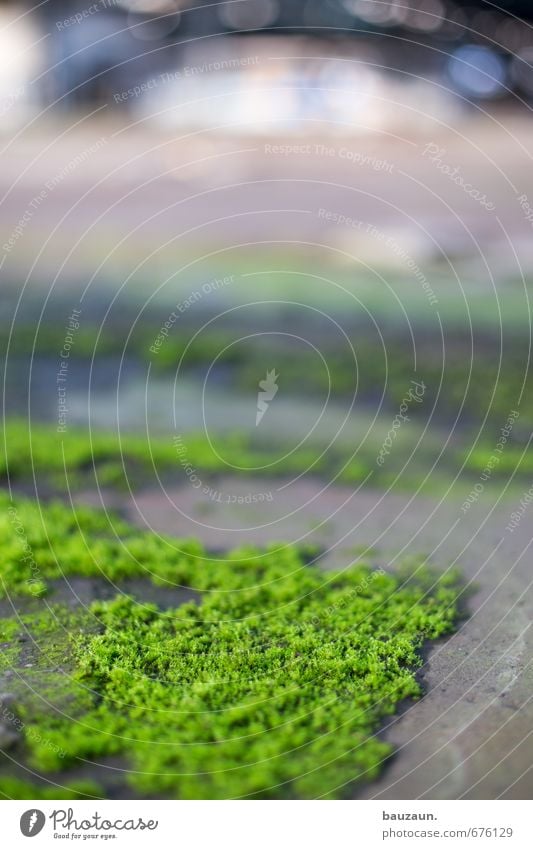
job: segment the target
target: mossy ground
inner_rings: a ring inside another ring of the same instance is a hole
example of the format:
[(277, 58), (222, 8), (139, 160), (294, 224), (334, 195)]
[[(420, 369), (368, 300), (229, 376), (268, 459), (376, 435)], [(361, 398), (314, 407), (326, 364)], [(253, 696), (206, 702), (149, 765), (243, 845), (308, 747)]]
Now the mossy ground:
[[(284, 390), (291, 398), (350, 399), (357, 393), (358, 403), (394, 414), (413, 378), (426, 385), (423, 407), (411, 409), (411, 416), (425, 419), (431, 409), (433, 419), (449, 424), (458, 417), (463, 425), (482, 426), (486, 435), (497, 435), (512, 409), (519, 409), (525, 420), (533, 415), (532, 377), (528, 365), (531, 341), (529, 324), (524, 313), (502, 341), (500, 322), (474, 327), (450, 317), (442, 343), (435, 343), (443, 329), (437, 325), (431, 329), (427, 315), (413, 322), (409, 329), (388, 317), (383, 326), (383, 339), (375, 331), (375, 327), (357, 314), (337, 315), (345, 333), (333, 335), (330, 329), (308, 327), (309, 333), (317, 332), (316, 340), (323, 360), (311, 360), (308, 348), (296, 344), (289, 333), (276, 335), (275, 340), (261, 332), (239, 345), (240, 329), (228, 320), (197, 334), (204, 321), (197, 320), (173, 326), (154, 354), (154, 342), (161, 319), (159, 312), (140, 320), (135, 313), (125, 314), (113, 324), (97, 324), (87, 320), (78, 328), (70, 355), (73, 362), (121, 360), (125, 374), (130, 366), (145, 372), (149, 365), (155, 375), (185, 376), (203, 380), (209, 370), (209, 381), (230, 383), (233, 391), (257, 391), (257, 381), (264, 372), (264, 364), (275, 359), (276, 367), (282, 373)], [(51, 359), (55, 368), (65, 329), (50, 320), (35, 327), (34, 322), (19, 324), (15, 334), (0, 326), (0, 357), (8, 351), (10, 368), (24, 368), (33, 358)], [(293, 328), (295, 317), (289, 313), (278, 316), (279, 327)], [(263, 327), (259, 312), (254, 319)]]
[[(148, 479), (165, 479), (178, 473), (185, 481), (187, 476), (172, 436), (143, 436), (132, 434), (92, 433), (80, 428), (70, 428), (64, 433), (58, 433), (56, 426), (32, 423), (31, 430), (22, 420), (8, 420), (4, 428), (5, 439), (0, 444), (0, 476), (14, 483), (31, 481), (34, 475), (39, 483), (63, 491), (66, 483), (73, 489), (89, 485), (97, 480), (100, 486), (126, 487), (140, 485)], [(376, 450), (369, 448), (355, 456), (345, 450), (332, 450), (325, 452), (317, 446), (303, 447), (291, 453), (286, 445), (274, 444), (259, 447), (245, 434), (235, 433), (224, 437), (224, 459), (219, 455), (206, 435), (194, 433), (185, 438), (187, 465), (196, 471), (214, 478), (230, 469), (238, 471), (263, 467), (262, 474), (271, 477), (285, 477), (305, 472), (346, 483), (361, 483), (371, 473), (378, 474), (383, 482), (391, 476), (391, 470), (382, 473), (376, 463)]]
[[(192, 433), (184, 437), (187, 465), (216, 489), (217, 477), (228, 473), (246, 476), (246, 470), (261, 467), (261, 475), (268, 478), (286, 479), (303, 474), (339, 484), (368, 486), (436, 494), (447, 489), (453, 480), (457, 490), (468, 492), (477, 481), (494, 454), (499, 437), (478, 439), (473, 447), (471, 434), (455, 434), (444, 459), (435, 467), (441, 447), (438, 441), (427, 446), (416, 444), (417, 436), (401, 433), (383, 467), (376, 463), (380, 444), (368, 440), (353, 453), (346, 445), (333, 446), (326, 452), (318, 445), (301, 446), (293, 452), (282, 442), (257, 445), (247, 434), (235, 433), (224, 436), (224, 457), (217, 452), (206, 434)], [(35, 485), (41, 496), (95, 486), (125, 490), (163, 482), (187, 481), (187, 475), (172, 436), (103, 432), (90, 433), (87, 429), (72, 427), (60, 434), (54, 425), (27, 422), (9, 418), (4, 425), (4, 439), (0, 441), (0, 478), (15, 486)], [(490, 477), (496, 481), (505, 476), (511, 485), (522, 488), (533, 467), (532, 453), (515, 435), (520, 423), (519, 419), (504, 448), (492, 464)], [(460, 480), (455, 480), (460, 468)]]
[[(354, 784), (375, 778), (393, 749), (378, 734), (383, 722), (405, 698), (417, 698), (421, 692), (416, 676), (423, 642), (451, 632), (457, 619), (457, 576), (435, 579), (422, 565), (408, 577), (373, 569), (368, 564), (356, 563), (341, 572), (324, 573), (309, 561), (312, 552), (278, 544), (265, 551), (241, 550), (223, 558), (210, 556), (197, 542), (186, 543), (145, 534), (90, 509), (68, 510), (60, 504), (40, 505), (1, 498), (0, 565), (3, 593), (19, 610), (15, 634), (12, 617), (1, 620), (2, 678), (15, 667), (18, 675), (7, 678), (13, 699), (10, 709), (22, 723), (21, 738), (11, 755), (41, 776), (38, 781), (0, 771), (0, 793), (18, 798), (104, 796), (113, 794), (106, 777), (117, 769), (131, 796), (174, 798), (282, 798), (341, 797), (350, 793)], [(109, 601), (96, 601), (89, 607), (56, 604), (45, 596), (53, 580), (88, 574), (116, 584), (117, 596)], [(199, 592), (199, 601), (165, 609), (121, 593), (121, 580), (135, 575), (169, 587), (186, 586)], [(91, 762), (91, 784), (80, 780), (79, 769)]]

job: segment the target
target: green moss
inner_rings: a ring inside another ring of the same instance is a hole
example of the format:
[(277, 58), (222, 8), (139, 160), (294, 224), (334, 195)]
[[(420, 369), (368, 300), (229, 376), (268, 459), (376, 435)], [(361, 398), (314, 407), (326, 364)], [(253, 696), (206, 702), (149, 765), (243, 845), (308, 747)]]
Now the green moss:
[[(516, 443), (509, 442), (494, 460), (497, 441), (479, 446), (467, 457), (465, 446), (472, 442), (468, 432), (454, 435), (454, 443), (429, 476), (427, 472), (436, 464), (440, 444), (437, 440), (417, 446), (418, 430), (412, 435), (403, 432), (382, 467), (377, 462), (378, 451), (387, 432), (383, 431), (367, 441), (351, 456), (348, 448), (337, 445), (324, 452), (319, 446), (302, 447), (292, 453), (280, 444), (259, 447), (243, 434), (225, 435), (223, 457), (217, 454), (205, 434), (189, 433), (183, 440), (186, 462), (201, 478), (202, 483), (216, 490), (218, 476), (229, 473), (245, 477), (247, 468), (262, 467), (262, 477), (286, 479), (301, 474), (352, 486), (360, 484), (411, 491), (420, 489), (430, 493), (445, 491), (464, 463), (460, 485), (466, 494), (488, 464), (492, 461), (491, 479), (514, 473), (514, 486), (523, 487), (521, 479), (531, 473), (533, 462), (531, 454)], [(4, 426), (5, 440), (0, 440), (0, 477), (9, 474), (10, 483), (27, 484), (35, 479), (40, 492), (64, 492), (66, 485), (71, 492), (84, 487), (112, 487), (120, 490), (167, 482), (187, 482), (187, 476), (177, 446), (170, 435), (150, 437), (132, 434), (94, 433), (70, 427), (66, 433), (58, 433), (54, 426), (33, 423), (29, 431), (27, 423), (19, 420), (8, 420)], [(513, 433), (519, 429), (520, 418)], [(412, 451), (412, 459), (405, 464)]]
[[(101, 326), (83, 322), (77, 332), (71, 354), (73, 359), (94, 359), (124, 355), (145, 367), (149, 362), (155, 371), (174, 373), (179, 363), (181, 374), (195, 374), (214, 365), (231, 377), (233, 386), (256, 391), (258, 378), (275, 350), (278, 367), (282, 369), (284, 389), (294, 398), (331, 393), (332, 398), (350, 398), (357, 387), (358, 402), (374, 406), (383, 391), (383, 400), (389, 411), (396, 410), (414, 374), (414, 358), (409, 340), (399, 326), (389, 321), (385, 326), (384, 342), (375, 335), (375, 329), (352, 323), (347, 329), (357, 357), (357, 368), (345, 338), (323, 337), (320, 348), (329, 368), (310, 368), (309, 351), (277, 335), (274, 344), (260, 334), (245, 345), (233, 344), (240, 334), (235, 327), (228, 326), (194, 335), (196, 327), (183, 325), (173, 328), (155, 354), (151, 351), (161, 316), (139, 323), (136, 315), (112, 325)], [(533, 415), (533, 396), (531, 392), (531, 375), (525, 372), (530, 331), (526, 324), (508, 336), (500, 363), (501, 339), (498, 327), (489, 332), (478, 327), (475, 343), (476, 355), (472, 357), (471, 327), (453, 325), (446, 330), (446, 360), (434, 336), (425, 323), (411, 327), (416, 341), (417, 379), (427, 385), (424, 406), (410, 410), (411, 417), (424, 416), (437, 403), (436, 415), (450, 421), (463, 409), (462, 417), (476, 423), (488, 416), (487, 425), (496, 434), (513, 408), (520, 404), (522, 415)], [(64, 335), (63, 327), (30, 324), (18, 326), (10, 341), (10, 356), (37, 356), (57, 358)], [(7, 346), (7, 331), (0, 329), (0, 351)]]
[[(341, 572), (324, 573), (307, 563), (308, 553), (287, 545), (260, 552), (247, 547), (219, 559), (208, 557), (198, 544), (184, 545), (136, 531), (117, 521), (122, 542), (104, 536), (107, 520), (95, 511), (83, 510), (76, 517), (54, 505), (43, 507), (37, 522), (37, 506), (21, 501), (14, 508), (26, 525), (35, 561), (43, 576), (99, 574), (120, 583), (121, 577), (143, 574), (155, 581), (189, 586), (201, 591), (201, 600), (164, 611), (123, 594), (111, 601), (95, 602), (88, 611), (38, 605), (18, 623), (32, 638), (32, 662), (17, 693), (16, 709), (23, 722), (27, 763), (53, 780), (84, 762), (105, 763), (108, 758), (123, 758), (132, 794), (175, 798), (299, 798), (343, 796), (354, 782), (373, 779), (393, 750), (377, 732), (403, 699), (421, 695), (416, 676), (422, 642), (450, 632), (458, 615), (456, 576), (436, 580), (421, 564), (411, 564), (405, 579), (358, 563)], [(12, 593), (24, 592), (24, 582), (12, 566), (3, 566), (4, 586)], [(13, 640), (13, 621), (6, 620), (0, 627)], [(11, 654), (2, 656), (4, 669), (16, 662)], [(0, 551), (9, 550), (9, 539), (1, 538)]]
[(501, 450), (497, 450), (494, 444), (490, 445), (485, 443), (477, 446), (464, 457), (465, 468), (479, 476), (483, 474), (486, 476), (483, 480), (494, 478), (508, 477), (512, 474), (520, 477), (525, 476), (530, 476), (533, 471), (533, 453), (529, 452), (524, 446), (511, 444), (507, 445)]
[[(83, 507), (67, 508), (60, 502), (52, 502), (44, 506), (25, 499), (10, 500), (6, 494), (0, 494), (0, 597), (12, 594), (39, 597), (45, 594), (50, 581), (71, 575), (102, 578), (108, 581), (116, 582), (128, 577), (144, 577), (160, 585), (186, 582), (191, 574), (191, 565), (201, 558), (209, 565), (209, 560), (199, 543), (193, 540), (178, 541), (140, 532), (116, 517)], [(209, 585), (210, 568), (207, 564), (200, 576), (200, 584)]]
[[(179, 452), (171, 436), (147, 438), (133, 434), (90, 433), (81, 429), (71, 428), (65, 433), (58, 433), (54, 426), (33, 423), (30, 431), (26, 422), (18, 420), (8, 420), (4, 426), (5, 439), (0, 442), (0, 477), (9, 475), (11, 481), (29, 481), (35, 476), (39, 482), (49, 482), (58, 489), (64, 489), (66, 481), (72, 490), (97, 480), (101, 486), (119, 486), (134, 485), (151, 477), (185, 476)], [(254, 446), (249, 438), (241, 434), (230, 434), (224, 438), (224, 460), (216, 453), (206, 434), (189, 434), (183, 442), (187, 463), (205, 476), (215, 476), (230, 471), (239, 474), (239, 470), (263, 466), (262, 474), (266, 476), (287, 476), (311, 470), (313, 474), (339, 475), (339, 481), (354, 482), (363, 480), (375, 464), (375, 457), (368, 450), (367, 457), (350, 458), (339, 452), (331, 451), (326, 455), (318, 448), (303, 448), (286, 456), (286, 450), (274, 445), (267, 448)]]
[(0, 477), (9, 475), (10, 483), (37, 481), (38, 487), (58, 492), (97, 485), (101, 487), (132, 488), (161, 480), (186, 482), (187, 478), (182, 459), (200, 475), (204, 484), (212, 483), (215, 490), (217, 477), (223, 474), (247, 476), (246, 470), (262, 466), (261, 475), (266, 478), (287, 478), (305, 473), (329, 481), (352, 485), (368, 481), (370, 485), (418, 487), (434, 459), (435, 449), (418, 449), (416, 460), (396, 479), (404, 463), (407, 447), (398, 445), (382, 468), (376, 462), (379, 446), (366, 441), (354, 457), (348, 448), (339, 445), (324, 452), (321, 446), (300, 447), (296, 452), (279, 443), (259, 447), (243, 434), (225, 434), (223, 458), (215, 452), (206, 434), (190, 433), (183, 439), (181, 456), (171, 436), (144, 437), (132, 434), (90, 433), (80, 428), (69, 428), (66, 433), (58, 433), (55, 427), (46, 424), (32, 423), (30, 432), (27, 422), (9, 419), (4, 426), (5, 441), (0, 440)]
[(98, 784), (87, 780), (71, 781), (68, 786), (64, 786), (60, 783), (43, 785), (35, 784), (19, 779), (8, 777), (0, 776), (0, 798), (16, 800), (53, 800), (57, 799), (66, 800), (75, 800), (91, 798), (102, 798), (102, 791)]

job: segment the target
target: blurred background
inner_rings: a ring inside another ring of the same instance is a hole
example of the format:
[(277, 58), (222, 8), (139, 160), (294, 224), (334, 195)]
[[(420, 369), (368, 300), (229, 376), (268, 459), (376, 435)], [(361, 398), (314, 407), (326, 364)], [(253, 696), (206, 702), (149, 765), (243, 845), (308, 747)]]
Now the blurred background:
[[(346, 566), (362, 548), (388, 569), (399, 556), (425, 552), (444, 567), (456, 562), (477, 587), (472, 618), (428, 672), (432, 695), (399, 728), (396, 744), (408, 747), (381, 783), (384, 796), (414, 798), (434, 786), (446, 798), (527, 794), (529, 714), (519, 707), (531, 692), (515, 672), (533, 649), (522, 636), (530, 575), (528, 522), (512, 535), (503, 529), (531, 482), (533, 397), (530, 367), (533, 264), (533, 9), (529, 2), (454, 2), (448, 0), (244, 0), (187, 4), (178, 0), (55, 0), (36, 5), (0, 4), (0, 333), (5, 427), (0, 466), (3, 484), (43, 498), (57, 496), (111, 506), (140, 526), (179, 536), (198, 536), (219, 553), (244, 542), (313, 541), (321, 548), (324, 564)], [(512, 677), (514, 691), (509, 704), (494, 697)], [(494, 658), (511, 646), (515, 666), (504, 656), (496, 679)], [(467, 676), (457, 664), (457, 651), (473, 657)]]

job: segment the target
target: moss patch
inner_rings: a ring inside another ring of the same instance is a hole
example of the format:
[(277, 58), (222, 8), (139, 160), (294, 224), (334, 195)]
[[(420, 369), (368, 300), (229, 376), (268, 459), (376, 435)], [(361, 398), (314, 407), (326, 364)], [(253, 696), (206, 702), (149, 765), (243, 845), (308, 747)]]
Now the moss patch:
[(2, 777), (0, 781), (0, 798), (6, 799), (57, 800), (74, 800), (90, 798), (101, 798), (101, 789), (96, 783), (89, 781), (80, 781), (72, 782), (69, 787), (54, 784), (46, 785), (36, 785), (22, 779)]
[[(468, 434), (451, 445), (444, 461), (428, 476), (440, 450), (440, 444), (416, 446), (416, 438), (402, 433), (383, 466), (376, 463), (381, 441), (375, 444), (367, 440), (353, 456), (347, 448), (333, 446), (325, 452), (318, 446), (303, 446), (292, 452), (286, 444), (256, 446), (247, 435), (235, 433), (224, 437), (224, 457), (218, 455), (205, 434), (189, 433), (177, 447), (171, 435), (150, 437), (132, 434), (91, 433), (80, 428), (69, 428), (66, 433), (58, 433), (54, 425), (32, 423), (30, 430), (26, 421), (8, 420), (4, 426), (4, 440), (0, 440), (0, 478), (9, 478), (11, 484), (26, 486), (35, 480), (41, 494), (48, 491), (63, 493), (66, 486), (71, 490), (94, 486), (124, 489), (145, 486), (149, 481), (157, 485), (159, 480), (188, 483), (186, 466), (200, 476), (204, 483), (215, 483), (218, 476), (230, 473), (245, 476), (248, 470), (261, 467), (261, 477), (284, 479), (303, 474), (348, 485), (368, 484), (376, 487), (436, 492), (449, 485), (452, 477), (464, 462), (470, 442)], [(497, 471), (500, 476), (515, 471), (520, 478), (531, 472), (532, 460), (528, 452), (521, 458), (522, 448), (511, 444), (505, 447)], [(462, 483), (467, 491), (494, 451), (494, 443), (476, 449), (465, 464)], [(405, 469), (406, 456), (413, 455)], [(409, 441), (402, 442), (404, 434)]]
[[(124, 778), (132, 795), (172, 798), (286, 798), (343, 797), (357, 783), (376, 777), (393, 748), (377, 735), (383, 722), (403, 700), (421, 695), (416, 678), (423, 641), (451, 632), (458, 614), (456, 576), (436, 579), (421, 565), (407, 578), (358, 564), (336, 573), (324, 573), (308, 563), (308, 553), (283, 545), (263, 552), (250, 549), (235, 551), (225, 559), (209, 557), (197, 544), (160, 539), (118, 523), (122, 542), (114, 540), (106, 518), (96, 511), (82, 510), (76, 517), (56, 504), (41, 509), (22, 501), (14, 506), (27, 534), (32, 556), (43, 582), (58, 574), (98, 574), (113, 581), (140, 572), (154, 581), (185, 585), (201, 591), (201, 599), (167, 611), (120, 594), (113, 600), (94, 603), (89, 610), (67, 610), (34, 598), (18, 626), (31, 637), (31, 660), (13, 657), (13, 619), (0, 621), (5, 647), (0, 674), (18, 663), (23, 673), (14, 690), (16, 712), (23, 722), (24, 756), (31, 767), (57, 783), (64, 776), (65, 793), (84, 793), (68, 779), (74, 770), (91, 761), (107, 796), (104, 765), (117, 758), (125, 765)], [(25, 583), (8, 557), (1, 557), (4, 592), (24, 593)], [(24, 798), (26, 784), (19, 782), (13, 795), (13, 779), (0, 776), (0, 792)], [(10, 544), (4, 524), (0, 549), (4, 555)]]
[[(199, 560), (203, 564), (196, 579), (200, 589), (208, 588), (214, 567), (200, 543), (194, 540), (179, 541), (140, 532), (117, 517), (84, 507), (67, 508), (60, 501), (44, 505), (24, 499), (12, 502), (5, 493), (0, 495), (0, 598), (10, 595), (40, 597), (47, 593), (50, 581), (73, 575), (98, 578), (114, 583), (129, 577), (142, 577), (161, 585), (187, 585)], [(226, 578), (231, 588), (231, 577), (229, 573)]]

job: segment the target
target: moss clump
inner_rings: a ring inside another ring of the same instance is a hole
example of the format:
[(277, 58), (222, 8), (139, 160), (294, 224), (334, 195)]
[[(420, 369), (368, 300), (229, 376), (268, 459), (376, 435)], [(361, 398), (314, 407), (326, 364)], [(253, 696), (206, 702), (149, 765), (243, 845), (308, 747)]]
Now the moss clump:
[[(34, 641), (31, 669), (23, 669), (27, 685), (16, 692), (17, 710), (24, 722), (25, 752), (30, 766), (55, 781), (85, 761), (104, 765), (110, 757), (123, 759), (130, 794), (175, 798), (281, 798), (342, 797), (354, 782), (374, 779), (393, 749), (377, 735), (382, 723), (404, 699), (421, 695), (415, 674), (421, 663), (419, 651), (424, 639), (434, 639), (451, 631), (457, 616), (456, 578), (435, 580), (424, 568), (404, 579), (361, 564), (336, 573), (324, 573), (307, 563), (307, 554), (289, 545), (261, 552), (246, 548), (221, 559), (209, 558), (198, 548), (182, 553), (179, 545), (122, 527), (124, 559), (104, 546), (115, 542), (103, 540), (104, 518), (87, 509), (81, 516), (85, 545), (93, 552), (105, 543), (97, 560), (102, 576), (140, 574), (202, 590), (201, 601), (166, 610), (123, 596), (93, 604), (88, 612), (43, 607), (23, 617), (21, 624)], [(58, 554), (57, 562), (51, 560), (38, 528), (32, 535), (35, 562), (43, 568), (84, 575), (92, 567), (88, 555), (73, 556), (73, 543), (81, 537), (73, 527), (69, 536), (57, 506), (42, 508), (50, 549)], [(3, 574), (8, 591), (19, 592), (22, 586), (14, 568)], [(19, 514), (28, 518), (30, 505), (18, 504)], [(15, 663), (12, 655), (4, 658), (4, 668)], [(12, 628), (9, 619), (0, 628)]]
[[(322, 335), (320, 347), (329, 368), (310, 368), (309, 351), (279, 336), (275, 336), (275, 346), (260, 333), (245, 345), (234, 344), (241, 332), (233, 325), (195, 335), (196, 326), (184, 326), (180, 333), (175, 326), (155, 355), (151, 350), (160, 322), (160, 315), (153, 315), (151, 320), (139, 322), (137, 313), (108, 325), (84, 323), (77, 331), (71, 358), (89, 360), (123, 355), (145, 368), (148, 362), (156, 370), (174, 374), (178, 364), (183, 375), (216, 366), (226, 376), (231, 373), (233, 387), (256, 390), (258, 376), (274, 353), (282, 369), (284, 386), (293, 398), (312, 394), (323, 398), (328, 391), (335, 398), (351, 398), (357, 386), (358, 401), (373, 408), (383, 392), (383, 400), (390, 412), (397, 408), (413, 375), (414, 359), (409, 338), (401, 327), (388, 322), (385, 329), (385, 351), (383, 340), (376, 336), (374, 327), (357, 323), (346, 326), (357, 360), (343, 337)], [(527, 353), (530, 344), (528, 323), (516, 328), (506, 338), (502, 352), (500, 317), (494, 329), (478, 327), (475, 332), (475, 352), (472, 358), (472, 326), (453, 323), (446, 328), (446, 358), (435, 342), (438, 326), (428, 332), (427, 319), (412, 326), (418, 360), (417, 379), (426, 383), (425, 406), (411, 408), (410, 416), (425, 415), (438, 401), (434, 415), (450, 422), (462, 407), (462, 418), (479, 423), (487, 417), (486, 427), (497, 433), (511, 410), (519, 404), (524, 418), (533, 414), (531, 375), (526, 371)], [(10, 357), (56, 357), (65, 331), (56, 325), (31, 323), (18, 325), (9, 342)], [(0, 328), (0, 355), (7, 350), (8, 330)]]
[(474, 473), (478, 476), (485, 475), (480, 479), (485, 481), (491, 478), (517, 476), (521, 477), (530, 476), (533, 471), (533, 454), (529, 452), (525, 446), (509, 444), (505, 446), (502, 450), (498, 450), (494, 444), (480, 444), (468, 453), (464, 459), (465, 467), (468, 471)]
[[(63, 489), (67, 480), (70, 489), (97, 482), (102, 486), (124, 486), (145, 481), (156, 476), (164, 479), (172, 475), (187, 479), (180, 457), (180, 450), (171, 436), (146, 438), (135, 434), (91, 433), (85, 430), (70, 427), (66, 433), (58, 433), (56, 427), (44, 424), (31, 424), (18, 420), (8, 420), (4, 427), (5, 440), (0, 440), (0, 477), (9, 477), (11, 482), (32, 480), (34, 475), (39, 483), (49, 483)], [(218, 455), (205, 434), (189, 434), (184, 441), (187, 464), (206, 477), (227, 473), (246, 474), (246, 470), (262, 467), (262, 475), (284, 477), (308, 471), (350, 483), (362, 481), (373, 468), (376, 472), (375, 455), (369, 448), (365, 456), (351, 457), (342, 451), (325, 453), (319, 448), (302, 448), (292, 453), (282, 446), (259, 447), (252, 444), (250, 438), (242, 434), (226, 435), (224, 442), (224, 458)]]
[[(428, 476), (438, 458), (440, 443), (416, 446), (416, 434), (405, 443), (395, 445), (383, 467), (376, 462), (385, 432), (373, 442), (366, 440), (353, 456), (347, 447), (333, 446), (325, 453), (319, 446), (302, 446), (292, 453), (286, 444), (254, 445), (249, 435), (235, 433), (224, 437), (224, 457), (218, 455), (205, 434), (189, 433), (178, 446), (170, 435), (149, 437), (132, 434), (94, 433), (70, 427), (66, 433), (58, 433), (54, 426), (13, 420), (8, 420), (4, 427), (5, 440), (0, 440), (0, 478), (9, 476), (10, 483), (24, 486), (35, 480), (40, 492), (63, 492), (66, 486), (73, 491), (85, 487), (113, 487), (120, 490), (170, 481), (186, 483), (188, 479), (182, 460), (200, 476), (203, 483), (215, 490), (217, 477), (226, 474), (246, 476), (246, 469), (261, 468), (261, 476), (285, 479), (303, 474), (353, 486), (361, 484), (412, 491), (422, 488), (430, 493), (446, 490), (457, 470), (463, 466), (462, 482), (466, 492), (490, 463), (493, 478), (514, 475), (518, 482), (533, 469), (532, 455), (519, 444), (509, 442), (500, 453), (495, 452), (496, 443), (479, 445), (467, 456), (471, 438), (467, 432), (456, 436), (454, 447)], [(410, 462), (405, 466), (406, 457), (411, 454)]]

